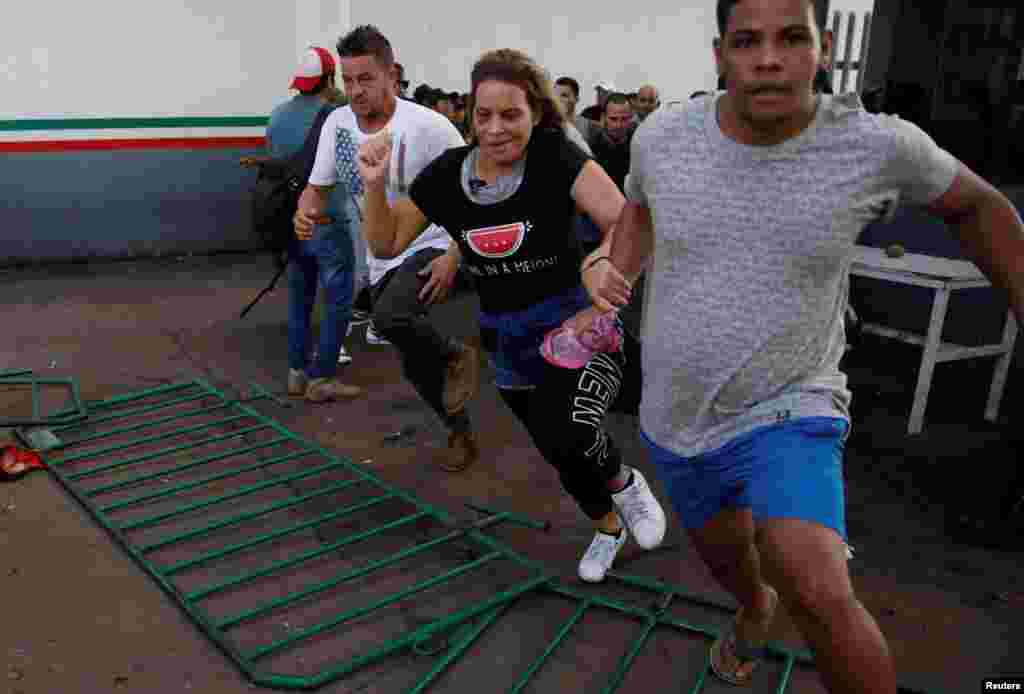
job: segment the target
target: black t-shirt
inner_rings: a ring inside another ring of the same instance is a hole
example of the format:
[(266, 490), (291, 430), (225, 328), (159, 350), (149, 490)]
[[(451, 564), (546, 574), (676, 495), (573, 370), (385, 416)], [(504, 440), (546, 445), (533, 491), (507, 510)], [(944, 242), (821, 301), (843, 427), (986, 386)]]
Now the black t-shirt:
[(582, 252), (572, 222), (575, 206), (571, 193), (572, 186), (589, 157), (560, 131), (535, 130), (528, 145), (523, 179), (517, 191), (509, 199), (490, 205), (481, 205), (469, 199), (461, 185), (461, 166), (471, 150), (470, 146), (451, 148), (422, 170), (410, 186), (410, 198), (429, 220), (445, 228), (459, 245), (465, 264), (475, 280), (483, 312), (493, 314), (522, 310), (543, 299), (562, 294), (580, 285), (579, 265), (582, 259)]
[(630, 148), (633, 135), (635, 131), (635, 126), (622, 143), (612, 142), (608, 135), (602, 131), (597, 132), (588, 143), (593, 153), (594, 158), (608, 174), (615, 184), (619, 187), (620, 191), (624, 191), (624, 181), (630, 169)]

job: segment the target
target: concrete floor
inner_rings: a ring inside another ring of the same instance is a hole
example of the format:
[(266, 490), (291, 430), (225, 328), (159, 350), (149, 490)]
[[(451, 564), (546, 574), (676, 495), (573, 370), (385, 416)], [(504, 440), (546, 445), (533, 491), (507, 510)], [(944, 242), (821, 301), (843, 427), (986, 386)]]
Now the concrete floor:
[[(897, 376), (911, 358), (898, 348), (866, 345), (863, 354), (884, 349), (893, 372), (865, 367), (866, 357), (851, 365), (856, 421), (846, 460), (849, 532), (858, 555), (851, 565), (858, 594), (888, 637), (903, 684), (923, 692), (975, 692), (984, 676), (1021, 674), (1024, 649), (1024, 547), (983, 547), (978, 535), (953, 534), (960, 508), (975, 508), (958, 489), (982, 489), (993, 504), (999, 494), (976, 483), (980, 465), (991, 475), (1016, 457), (1021, 445), (1007, 419), (992, 426), (981, 421), (986, 376), (973, 367), (939, 373), (924, 435), (910, 439), (903, 435), (913, 378)], [(0, 271), (1, 302), (7, 328), (0, 342), (0, 366), (78, 378), (84, 399), (98, 399), (199, 376), (232, 393), (258, 382), (282, 393), (286, 371), (286, 289), (279, 288), (241, 321), (236, 315), (269, 278), (270, 262), (263, 257), (219, 256)], [(0, 488), (0, 579), (5, 590), (0, 691), (24, 694), (59, 692), (248, 692), (256, 690), (48, 474), (36, 473)], [(462, 504), (467, 500), (552, 523), (549, 532), (505, 527), (491, 533), (517, 551), (552, 566), (563, 583), (579, 587), (574, 567), (590, 536), (588, 525), (489, 384), (472, 406), (483, 452), (481, 463), (457, 476), (443, 472), (432, 461), (444, 443), (444, 432), (402, 378), (393, 349), (368, 346), (358, 328), (347, 342), (355, 360), (343, 375), (368, 391), (354, 402), (281, 408), (267, 402), (258, 408), (293, 431), (464, 519), (474, 517)], [(432, 692), (505, 692), (572, 611), (567, 601), (543, 594), (520, 602), (430, 688)], [(640, 624), (613, 613), (592, 613), (527, 692), (599, 691)], [(677, 691), (690, 686), (703, 667), (706, 641), (660, 630), (630, 670), (619, 692)], [(616, 566), (623, 572), (652, 576), (727, 603), (675, 523), (663, 547), (649, 554), (628, 546)], [(432, 658), (402, 654), (322, 688), (326, 692), (406, 692), (435, 663)], [(437, 311), (437, 320), (455, 335), (474, 338), (475, 297), (466, 294)], [(609, 421), (631, 463), (648, 472), (632, 418), (616, 415)], [(703, 608), (672, 608), (680, 618), (721, 627), (727, 616)], [(814, 672), (800, 670), (788, 692), (823, 692)], [(785, 615), (775, 626), (779, 642), (790, 647), (803, 646)], [(23, 415), (24, 394), (0, 393), (0, 412)], [(766, 665), (754, 691), (774, 691), (779, 665)], [(409, 617), (416, 624), (431, 618), (437, 605), (413, 603)], [(314, 659), (348, 650), (329, 643), (309, 652)], [(630, 594), (639, 605), (650, 605), (651, 595)], [(707, 692), (729, 690), (709, 682)], [(625, 595), (617, 586), (599, 589)]]

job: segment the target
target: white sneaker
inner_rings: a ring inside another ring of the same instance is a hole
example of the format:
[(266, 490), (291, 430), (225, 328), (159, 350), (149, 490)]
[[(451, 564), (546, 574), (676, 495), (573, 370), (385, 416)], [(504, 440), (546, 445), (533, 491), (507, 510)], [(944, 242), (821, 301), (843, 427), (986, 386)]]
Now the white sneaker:
[(636, 468), (632, 469), (633, 479), (632, 483), (618, 493), (612, 494), (612, 499), (623, 521), (633, 535), (640, 546), (645, 549), (653, 549), (660, 545), (666, 532), (666, 516), (660, 504), (654, 496), (644, 476)]
[(339, 364), (347, 364), (352, 362), (353, 360), (351, 356), (344, 345), (342, 345), (339, 350), (338, 361)]
[(584, 581), (594, 583), (603, 581), (607, 572), (611, 567), (619, 551), (628, 539), (629, 530), (624, 526), (621, 531), (618, 538), (599, 531), (595, 533), (595, 537), (583, 556), (579, 564), (578, 571), (579, 577)]
[(367, 327), (365, 335), (367, 343), (374, 345), (390, 345), (391, 343), (382, 335), (376, 332), (372, 322), (370, 322)]

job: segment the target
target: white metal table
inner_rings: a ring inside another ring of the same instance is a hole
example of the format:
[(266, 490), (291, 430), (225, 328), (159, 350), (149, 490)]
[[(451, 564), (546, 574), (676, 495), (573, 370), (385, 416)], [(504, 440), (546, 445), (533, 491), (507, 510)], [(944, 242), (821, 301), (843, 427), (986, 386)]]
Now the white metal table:
[(966, 346), (945, 342), (941, 340), (950, 294), (956, 290), (991, 286), (987, 279), (972, 262), (909, 253), (897, 258), (890, 257), (881, 249), (858, 245), (850, 273), (854, 275), (898, 283), (934, 289), (934, 297), (927, 334), (923, 336), (873, 323), (862, 323), (861, 330), (924, 347), (907, 432), (915, 435), (922, 430), (924, 415), (936, 363), (979, 357), (998, 356), (989, 392), (985, 415), (987, 421), (994, 421), (997, 417), (1018, 331), (1018, 326), (1011, 312), (1007, 316), (1001, 343), (978, 346)]

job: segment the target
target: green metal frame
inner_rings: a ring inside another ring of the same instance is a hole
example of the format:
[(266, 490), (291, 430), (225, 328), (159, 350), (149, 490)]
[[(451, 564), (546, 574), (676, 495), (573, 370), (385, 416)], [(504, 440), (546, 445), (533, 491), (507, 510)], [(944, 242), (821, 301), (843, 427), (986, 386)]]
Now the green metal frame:
[[(45, 426), (82, 421), (88, 417), (88, 411), (81, 399), (77, 381), (72, 378), (37, 378), (31, 369), (8, 369), (0, 372), (0, 385), (32, 385), (32, 417), (0, 419), (0, 427)], [(67, 386), (73, 406), (49, 417), (42, 417), (39, 389), (39, 385), (50, 386)]]
[[(610, 572), (611, 580), (655, 594), (654, 607), (644, 607), (558, 582), (554, 571), (516, 552), (482, 531), (505, 522), (543, 530), (547, 525), (516, 515), (468, 505), (485, 516), (474, 523), (459, 525), (449, 513), (387, 483), (362, 468), (287, 430), (281, 424), (249, 406), (250, 402), (275, 398), (263, 388), (253, 387), (250, 399), (233, 399), (199, 378), (89, 403), (89, 425), (111, 425), (109, 429), (71, 438), (82, 422), (59, 424), (62, 444), (45, 454), (64, 453), (60, 459), (48, 460), (51, 471), (70, 494), (83, 505), (138, 564), (249, 679), (258, 684), (279, 689), (315, 689), (402, 651), (438, 656), (435, 664), (408, 692), (423, 693), (516, 603), (533, 595), (550, 594), (575, 603), (575, 610), (542, 653), (507, 691), (513, 694), (523, 691), (557, 649), (564, 644), (587, 610), (601, 608), (638, 621), (640, 626), (601, 693), (616, 692), (656, 628), (670, 628), (713, 639), (719, 631), (710, 626), (691, 623), (669, 614), (669, 607), (678, 600), (731, 613), (735, 608), (691, 593), (678, 586), (639, 576)], [(371, 648), (359, 656), (304, 677), (268, 671), (260, 664), (264, 659), (415, 594), (499, 559), (509, 560), (530, 573), (508, 588)], [(283, 607), (311, 599), (342, 584), (452, 542), (469, 544), (474, 558), (452, 570), (408, 586), (403, 590), (243, 652), (230, 638), (231, 629)], [(450, 529), (444, 535), (229, 616), (214, 617), (203, 608), (203, 600), (246, 583), (298, 565), (389, 530), (429, 518)], [(400, 499), (417, 509), (412, 514), (240, 575), (185, 593), (173, 581), (180, 572), (373, 507), (390, 499)], [(313, 518), (167, 565), (157, 566), (147, 558), (154, 552), (357, 484), (377, 489), (359, 502)], [(129, 530), (152, 526), (191, 511), (237, 500), (264, 489), (334, 469), (352, 472), (355, 478), (257, 508), (249, 508), (205, 526), (138, 545), (127, 536)], [(328, 460), (325, 464), (238, 488), (232, 491), (122, 524), (108, 515), (127, 506), (139, 506), (258, 469), (264, 469), (311, 451)], [(205, 442), (233, 439), (255, 430), (271, 430), (276, 436), (272, 440), (195, 460), (175, 468), (142, 474), (88, 489), (82, 484), (103, 471), (118, 470), (196, 447)], [(99, 506), (97, 497), (161, 477), (167, 478), (229, 456), (252, 452), (283, 441), (298, 443), (302, 450)], [(138, 445), (152, 443), (228, 423), (242, 425), (242, 419), (256, 422), (226, 434), (177, 445), (73, 473), (71, 465)], [(203, 424), (73, 453), (74, 446), (128, 434), (143, 434), (147, 427), (206, 414), (228, 416)], [(776, 692), (785, 693), (795, 666), (814, 665), (810, 653), (769, 646), (769, 656), (784, 664)], [(159, 411), (213, 396), (218, 404), (160, 417)], [(687, 690), (694, 694), (702, 691), (710, 670), (707, 662)], [(118, 427), (116, 421), (139, 414), (158, 414), (156, 420)], [(168, 400), (138, 406), (138, 401), (165, 395)], [(900, 688), (904, 694), (922, 694), (910, 688)], [(442, 647), (429, 647), (440, 638)]]

